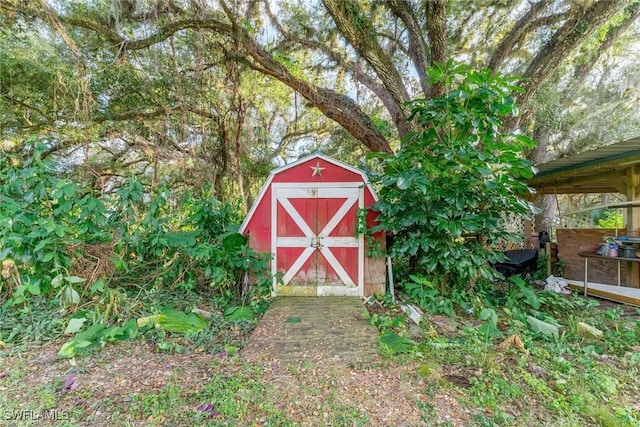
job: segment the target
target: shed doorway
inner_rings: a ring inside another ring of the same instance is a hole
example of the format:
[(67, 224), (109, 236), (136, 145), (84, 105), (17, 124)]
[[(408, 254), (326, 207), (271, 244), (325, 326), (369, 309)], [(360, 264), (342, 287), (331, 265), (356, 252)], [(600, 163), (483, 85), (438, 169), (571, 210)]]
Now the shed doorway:
[(293, 184), (273, 184), (272, 211), (272, 230), (276, 230), (272, 237), (272, 252), (274, 256), (273, 270), (283, 272), (281, 280), (283, 285), (279, 287), (278, 294), (297, 295), (347, 295), (358, 296), (362, 288), (363, 248), (363, 237), (357, 235), (358, 209), (364, 205), (362, 189), (354, 184), (338, 186), (334, 183), (299, 183)]

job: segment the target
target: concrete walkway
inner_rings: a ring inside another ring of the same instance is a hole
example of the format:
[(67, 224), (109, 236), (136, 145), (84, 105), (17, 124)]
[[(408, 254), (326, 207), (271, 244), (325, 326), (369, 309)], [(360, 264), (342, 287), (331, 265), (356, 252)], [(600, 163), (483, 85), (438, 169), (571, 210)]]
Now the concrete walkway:
[(358, 297), (279, 297), (274, 300), (254, 331), (247, 346), (240, 353), (248, 361), (265, 361), (288, 364), (309, 362), (332, 361), (347, 364), (357, 364), (375, 361), (379, 358), (378, 330), (369, 323), (366, 308)]

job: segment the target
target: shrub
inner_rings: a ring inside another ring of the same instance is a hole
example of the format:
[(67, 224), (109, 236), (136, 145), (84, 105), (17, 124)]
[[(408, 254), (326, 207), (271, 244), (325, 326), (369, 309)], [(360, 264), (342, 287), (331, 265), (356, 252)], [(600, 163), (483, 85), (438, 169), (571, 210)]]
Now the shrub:
[[(507, 212), (522, 217), (530, 217), (534, 206), (523, 198), (533, 191), (519, 179), (533, 176), (532, 164), (521, 156), (523, 149), (534, 147), (534, 142), (526, 136), (501, 132), (502, 118), (519, 113), (510, 92), (522, 90), (513, 84), (513, 79), (502, 77), (487, 70), (475, 71), (466, 66), (450, 62), (429, 69), (431, 80), (443, 84), (447, 89), (444, 95), (428, 99), (418, 99), (411, 103), (411, 118), (418, 129), (405, 139), (396, 155), (378, 154), (372, 156), (382, 161), (383, 173), (376, 178), (380, 197), (374, 208), (380, 212), (378, 230), (386, 231), (395, 237), (389, 251), (394, 258), (411, 258), (414, 270), (431, 276), (441, 291), (453, 286), (473, 287), (478, 279), (493, 279), (496, 273), (489, 264), (502, 260), (501, 253), (490, 247), (501, 240), (516, 241), (519, 236), (504, 230), (503, 217)], [(480, 241), (465, 238), (472, 235), (481, 237)]]
[[(101, 197), (82, 187), (64, 174), (64, 167), (50, 158), (42, 159), (47, 146), (32, 140), (25, 152), (3, 155), (0, 160), (0, 260), (11, 259), (20, 273), (19, 286), (0, 287), (0, 300), (8, 300), (11, 305), (27, 303), (31, 295), (55, 296), (63, 306), (79, 306), (83, 297), (112, 288), (163, 288), (182, 292), (213, 289), (224, 304), (247, 302), (256, 294), (268, 292), (269, 282), (268, 261), (247, 247), (244, 236), (237, 234), (241, 211), (234, 204), (218, 201), (206, 185), (199, 193), (176, 197), (167, 187), (148, 192), (136, 176), (126, 180), (114, 194)], [(258, 285), (250, 289), (242, 287), (244, 277), (249, 274), (258, 279)], [(99, 268), (87, 259), (105, 258), (110, 268)]]

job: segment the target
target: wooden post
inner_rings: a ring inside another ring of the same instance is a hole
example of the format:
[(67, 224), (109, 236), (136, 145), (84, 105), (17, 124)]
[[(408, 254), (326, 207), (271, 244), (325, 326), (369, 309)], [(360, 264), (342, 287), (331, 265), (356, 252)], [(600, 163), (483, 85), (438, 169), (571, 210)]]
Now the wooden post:
[[(640, 187), (640, 171), (638, 166), (633, 165), (626, 168), (626, 177), (627, 181), (626, 190), (627, 201), (633, 201), (638, 200), (638, 191)], [(640, 231), (640, 215), (637, 209), (639, 208), (627, 207), (627, 236), (638, 236), (638, 232)], [(639, 263), (631, 262), (627, 262), (627, 286), (638, 288), (640, 281), (640, 269)]]
[(532, 238), (532, 231), (533, 233), (532, 225), (531, 221), (525, 219), (524, 224), (524, 247), (525, 249), (532, 248), (533, 246), (531, 236)]

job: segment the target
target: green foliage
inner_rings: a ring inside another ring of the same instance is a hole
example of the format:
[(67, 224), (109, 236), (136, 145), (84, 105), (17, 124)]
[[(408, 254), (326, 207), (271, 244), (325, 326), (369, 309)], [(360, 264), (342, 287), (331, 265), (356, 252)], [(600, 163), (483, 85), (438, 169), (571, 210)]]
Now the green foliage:
[(419, 308), (433, 314), (453, 315), (455, 314), (453, 302), (450, 298), (442, 298), (438, 289), (430, 278), (419, 274), (410, 275), (410, 281), (402, 282), (402, 289), (411, 301), (417, 304)]
[(407, 319), (405, 314), (397, 315), (388, 315), (375, 313), (369, 319), (370, 323), (374, 326), (380, 331), (396, 331), (400, 333), (406, 332), (406, 325)]
[(121, 326), (114, 326), (108, 327), (103, 323), (95, 323), (82, 332), (78, 333), (68, 342), (62, 345), (58, 353), (58, 357), (63, 358), (71, 358), (75, 356), (86, 352), (92, 349), (104, 347), (109, 342), (116, 342), (128, 339), (133, 339), (138, 335), (138, 330), (135, 319), (132, 319)]
[[(60, 114), (73, 114), (73, 111), (66, 110), (66, 106), (72, 106), (79, 90), (80, 82), (73, 66), (59, 47), (47, 42), (37, 31), (29, 31), (26, 27), (10, 29), (11, 25), (2, 24), (4, 28), (0, 33), (0, 115), (0, 145), (4, 143), (12, 144), (31, 135), (39, 134)], [(72, 134), (71, 126), (64, 130)], [(76, 125), (75, 133), (79, 129)]]
[[(191, 311), (197, 299), (187, 295), (208, 295), (211, 299), (206, 305), (224, 308), (239, 303), (253, 313), (265, 310), (257, 302), (262, 295), (268, 294), (271, 282), (267, 258), (251, 250), (237, 230), (241, 217), (237, 206), (218, 201), (206, 185), (200, 192), (177, 196), (167, 189), (148, 190), (138, 178), (125, 180), (114, 194), (100, 197), (64, 176), (64, 167), (43, 156), (47, 146), (31, 140), (24, 152), (7, 154), (0, 158), (0, 258), (15, 260), (16, 277), (0, 278), (0, 302), (16, 321), (14, 330), (0, 329), (0, 340), (21, 343), (30, 333), (19, 320), (29, 318), (43, 296), (57, 306), (62, 316), (73, 315), (66, 327), (66, 334), (77, 334), (60, 352), (67, 357), (121, 338), (118, 325), (132, 318), (155, 316), (154, 325), (167, 331), (183, 333), (201, 330), (207, 325), (193, 313), (187, 315), (177, 310), (169, 313), (162, 307), (140, 307), (141, 301), (154, 301), (154, 293), (180, 295), (178, 309)], [(87, 248), (98, 248), (97, 255), (84, 253)], [(249, 286), (249, 279), (255, 279), (255, 286)]]
[(111, 237), (105, 230), (107, 221), (105, 208), (101, 201), (84, 192), (77, 184), (59, 175), (53, 162), (41, 158), (47, 147), (33, 140), (27, 146), (27, 157), (23, 159), (19, 154), (8, 154), (0, 157), (0, 202), (3, 207), (0, 211), (0, 259), (11, 258), (25, 270), (27, 281), (12, 294), (12, 305), (23, 303), (32, 295), (54, 293), (63, 305), (79, 303), (79, 295), (76, 289), (85, 280), (70, 274), (74, 257), (73, 246), (81, 242), (93, 243), (103, 241)]
[(0, 306), (0, 340), (9, 346), (16, 344), (22, 344), (26, 343), (37, 344), (52, 340), (63, 334), (66, 327), (65, 319), (61, 318), (59, 311), (59, 304), (55, 303), (42, 295), (30, 297), (28, 305), (14, 306), (7, 304)]
[(255, 315), (251, 308), (247, 306), (233, 306), (228, 308), (224, 312), (224, 316), (227, 321), (239, 321), (246, 320), (250, 321), (254, 319)]
[(512, 307), (524, 304), (528, 305), (531, 308), (536, 310), (540, 308), (540, 302), (534, 289), (519, 276), (512, 276), (508, 279), (509, 287), (509, 294), (505, 305), (508, 307)]
[(392, 354), (409, 353), (413, 350), (415, 346), (415, 342), (410, 339), (389, 331), (385, 331), (379, 338), (379, 342), (384, 351), (386, 351)]
[(151, 326), (162, 329), (168, 332), (173, 332), (189, 334), (198, 332), (202, 330), (207, 326), (207, 322), (199, 315), (195, 313), (191, 313), (187, 314), (183, 312), (170, 307), (166, 307), (158, 314), (137, 319), (137, 325), (140, 327)]
[(559, 330), (557, 325), (536, 318), (532, 316), (528, 316), (527, 320), (531, 328), (535, 332), (539, 332), (544, 336), (548, 338), (557, 339), (559, 338)]
[(531, 274), (531, 278), (535, 280), (540, 280), (544, 281), (548, 277), (547, 272), (547, 264), (550, 257), (547, 253), (539, 253), (537, 259), (536, 268)]
[(478, 319), (485, 322), (477, 330), (488, 340), (494, 337), (502, 336), (497, 327), (498, 323), (498, 316), (495, 310), (491, 308), (485, 308), (479, 313)]
[[(547, 291), (536, 291), (520, 277), (513, 277), (503, 293), (491, 291), (478, 287), (474, 311), (457, 310), (450, 321), (424, 322), (430, 328), (428, 333), (414, 336), (414, 347), (404, 355), (394, 357), (413, 358), (439, 369), (427, 369), (423, 375), (431, 377), (435, 381), (453, 380), (465, 397), (459, 403), (482, 409), (470, 414), (484, 425), (512, 425), (515, 421), (513, 413), (508, 408), (518, 408), (515, 412), (518, 421), (533, 425), (585, 425), (596, 421), (604, 425), (637, 425), (640, 420), (631, 402), (638, 385), (637, 375), (640, 358), (631, 348), (640, 339), (640, 328), (636, 321), (636, 313), (618, 307), (601, 309), (597, 301), (576, 296), (571, 297)], [(600, 336), (586, 335), (575, 326), (582, 321), (605, 332)], [(457, 306), (457, 298), (446, 295), (440, 297), (445, 305)], [(523, 395), (535, 403), (533, 410), (521, 406)], [(457, 375), (442, 374), (454, 371)], [(403, 337), (399, 333), (394, 342)], [(556, 319), (562, 319), (561, 326)]]
[[(266, 294), (272, 281), (266, 273), (268, 265), (265, 257), (254, 252), (246, 245), (245, 238), (237, 233), (240, 218), (237, 207), (217, 200), (209, 189), (205, 187), (199, 195), (189, 194), (178, 200), (177, 206), (172, 206), (176, 201), (168, 189), (162, 189), (152, 194), (149, 201), (144, 200), (150, 196), (144, 193), (140, 181), (133, 177), (117, 194), (114, 225), (119, 228), (120, 238), (116, 246), (120, 255), (119, 268), (126, 271), (126, 277), (144, 276), (149, 270), (155, 270), (154, 283), (189, 290), (210, 286), (218, 291), (223, 301), (249, 301), (253, 295)], [(250, 293), (243, 292), (242, 285), (246, 274), (254, 275), (257, 282)]]
[(595, 227), (603, 229), (618, 229), (624, 227), (624, 220), (621, 212), (617, 210), (612, 211), (608, 210), (603, 212), (601, 217), (599, 218)]
[[(414, 269), (432, 276), (437, 289), (443, 290), (458, 287), (473, 287), (480, 279), (493, 279), (497, 274), (489, 265), (502, 259), (502, 254), (489, 247), (502, 239), (514, 241), (519, 237), (503, 228), (503, 216), (508, 213), (527, 218), (533, 213), (533, 206), (523, 198), (532, 191), (519, 179), (532, 177), (532, 164), (522, 157), (522, 150), (533, 147), (533, 141), (523, 135), (507, 134), (501, 131), (503, 117), (519, 114), (510, 93), (519, 89), (512, 80), (486, 71), (475, 71), (466, 66), (449, 63), (429, 69), (432, 81), (442, 83), (448, 91), (441, 96), (413, 101), (411, 117), (419, 130), (408, 136), (395, 156), (378, 154), (373, 156), (382, 161), (384, 173), (378, 177), (380, 201), (374, 206), (380, 213), (378, 230), (392, 233), (395, 240), (389, 251), (394, 258), (414, 258)], [(470, 235), (481, 235), (484, 242), (464, 238)]]

